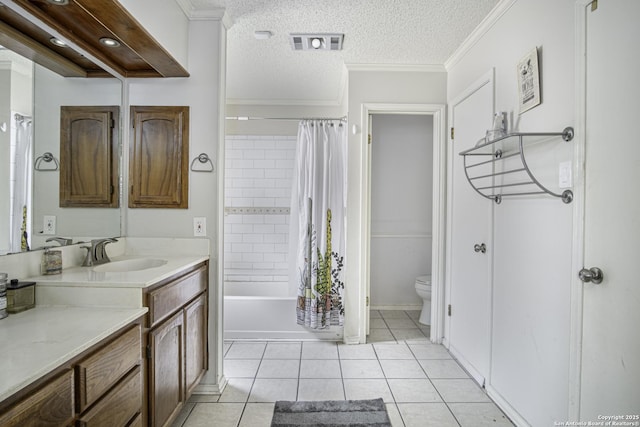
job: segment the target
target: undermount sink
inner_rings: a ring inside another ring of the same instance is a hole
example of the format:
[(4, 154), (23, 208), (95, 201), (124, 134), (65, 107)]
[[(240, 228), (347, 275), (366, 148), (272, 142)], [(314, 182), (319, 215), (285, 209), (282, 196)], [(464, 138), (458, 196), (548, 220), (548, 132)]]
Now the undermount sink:
[(167, 263), (168, 260), (151, 258), (136, 258), (110, 262), (94, 267), (92, 271), (101, 272), (129, 272), (145, 270), (161, 266)]

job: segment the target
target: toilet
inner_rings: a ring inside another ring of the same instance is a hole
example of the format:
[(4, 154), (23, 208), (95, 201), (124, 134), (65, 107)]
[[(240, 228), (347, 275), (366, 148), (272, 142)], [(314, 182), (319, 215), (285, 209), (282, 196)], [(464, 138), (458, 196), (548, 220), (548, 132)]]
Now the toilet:
[(415, 287), (417, 294), (421, 297), (423, 301), (423, 305), (419, 319), (419, 323), (426, 325), (430, 325), (431, 315), (431, 275), (423, 275), (417, 277), (415, 283)]

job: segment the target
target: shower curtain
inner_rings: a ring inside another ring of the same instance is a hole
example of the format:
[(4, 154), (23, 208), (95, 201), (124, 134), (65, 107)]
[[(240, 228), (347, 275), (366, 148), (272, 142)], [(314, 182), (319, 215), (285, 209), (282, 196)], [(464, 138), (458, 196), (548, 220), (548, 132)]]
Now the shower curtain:
[(31, 214), (30, 210), (32, 165), (32, 121), (30, 117), (23, 116), (19, 114), (14, 114), (15, 126), (15, 141), (12, 152), (13, 161), (12, 174), (13, 182), (11, 198), (10, 243), (10, 252), (19, 252), (28, 250), (28, 224), (30, 223), (29, 218)]
[(290, 241), (291, 245), (290, 257), (292, 268), (290, 280), (297, 288), (297, 323), (315, 329), (323, 329), (343, 324), (344, 309), (342, 303), (344, 284), (345, 219), (346, 207), (346, 137), (345, 126), (339, 121), (317, 120), (306, 120), (299, 123), (292, 201)]

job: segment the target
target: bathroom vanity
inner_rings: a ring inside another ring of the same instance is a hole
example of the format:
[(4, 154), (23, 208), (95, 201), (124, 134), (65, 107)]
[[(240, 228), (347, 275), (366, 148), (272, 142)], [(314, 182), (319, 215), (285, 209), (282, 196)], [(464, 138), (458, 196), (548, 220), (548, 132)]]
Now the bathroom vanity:
[(86, 426), (99, 425), (108, 419), (116, 425), (134, 425), (142, 420), (143, 406), (142, 382), (143, 378), (143, 363), (141, 355), (142, 319), (147, 309), (94, 309), (63, 307), (39, 307), (7, 318), (0, 330), (0, 337), (5, 344), (0, 351), (0, 363), (3, 373), (0, 383), (0, 426), (15, 426), (70, 425), (77, 421), (77, 425)]
[(36, 282), (36, 308), (4, 319), (0, 332), (0, 341), (8, 344), (0, 348), (0, 367), (3, 371), (0, 381), (0, 425), (43, 425), (46, 421), (40, 417), (50, 417), (54, 425), (101, 426), (106, 419), (109, 425), (167, 426), (171, 424), (207, 370), (208, 352), (208, 302), (209, 262), (207, 241), (183, 241), (168, 239), (172, 245), (157, 245), (157, 239), (141, 239), (136, 243), (128, 239), (113, 243), (112, 262), (92, 267), (69, 266), (59, 275), (29, 277)]

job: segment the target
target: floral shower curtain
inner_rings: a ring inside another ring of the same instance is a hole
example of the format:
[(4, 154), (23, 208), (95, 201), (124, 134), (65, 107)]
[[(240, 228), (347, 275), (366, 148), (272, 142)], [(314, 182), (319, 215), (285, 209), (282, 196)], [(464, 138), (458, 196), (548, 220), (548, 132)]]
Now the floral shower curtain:
[(292, 196), (291, 229), (291, 280), (297, 288), (297, 323), (315, 329), (321, 329), (343, 324), (344, 309), (343, 305), (346, 197), (346, 130), (341, 121), (307, 120), (299, 124)]
[(32, 165), (32, 122), (31, 117), (23, 116), (19, 114), (14, 114), (15, 136), (15, 140), (12, 145), (12, 183), (11, 198), (10, 241), (10, 252), (19, 252), (29, 250), (28, 239), (29, 225), (30, 221), (31, 179), (33, 170)]

